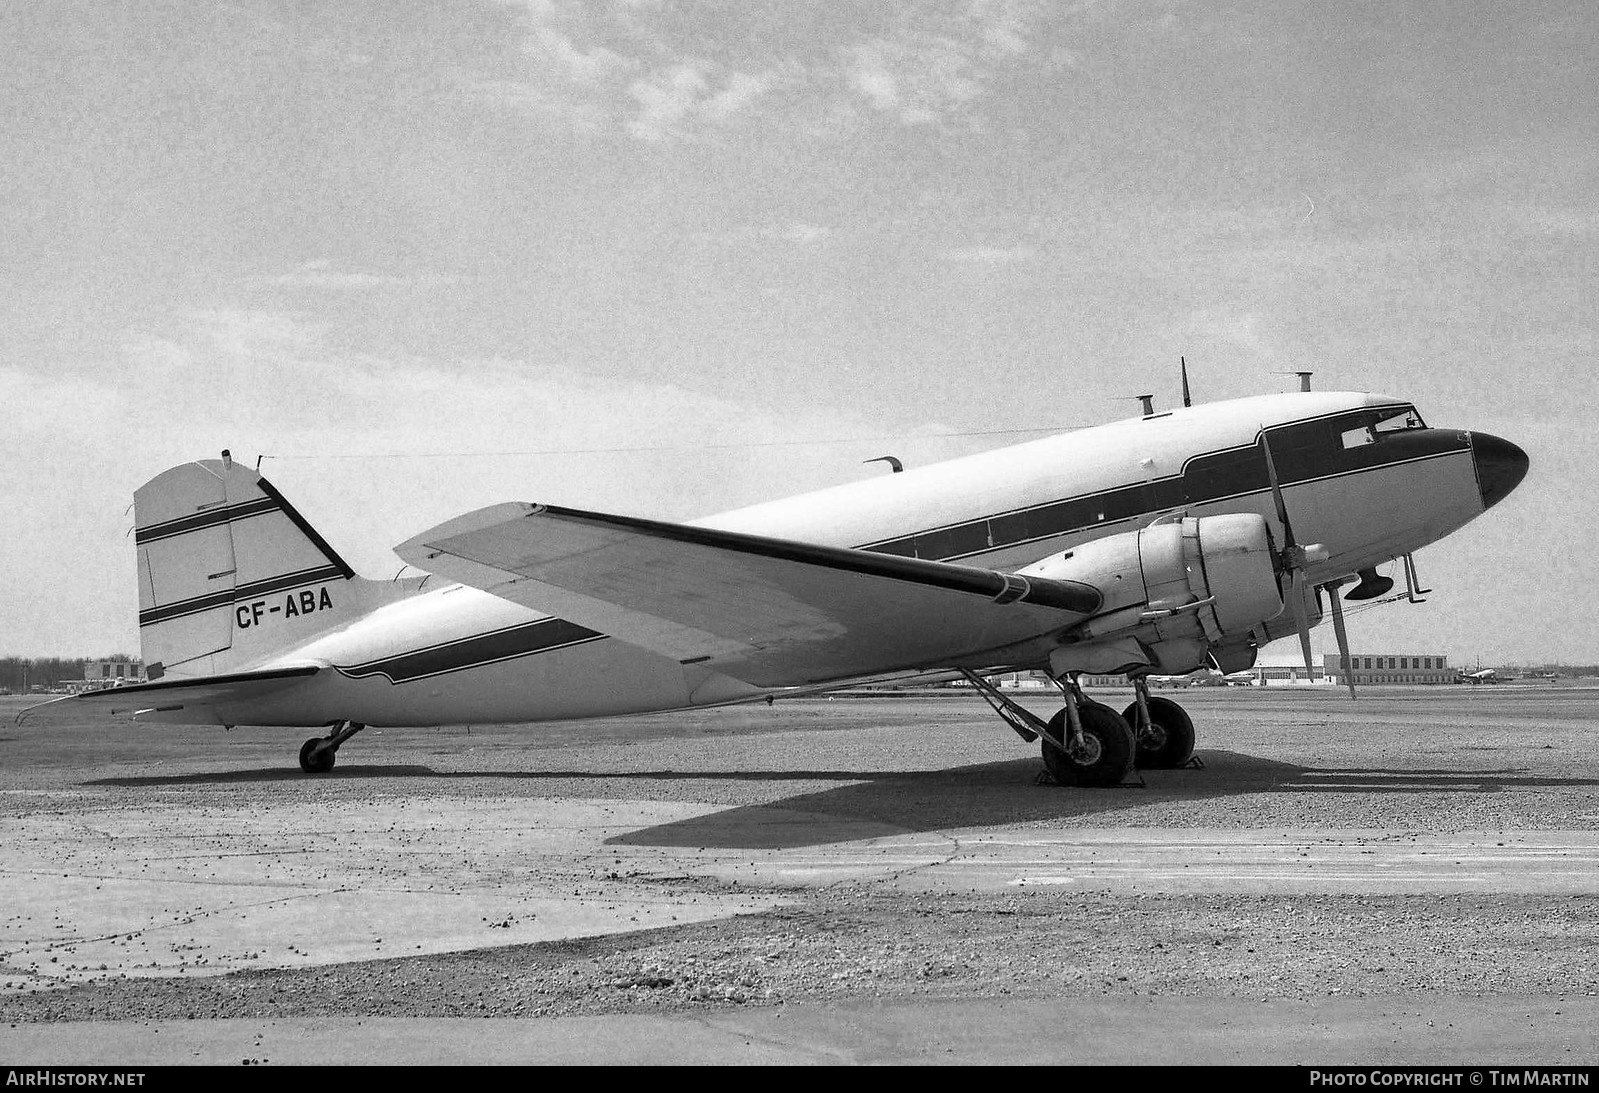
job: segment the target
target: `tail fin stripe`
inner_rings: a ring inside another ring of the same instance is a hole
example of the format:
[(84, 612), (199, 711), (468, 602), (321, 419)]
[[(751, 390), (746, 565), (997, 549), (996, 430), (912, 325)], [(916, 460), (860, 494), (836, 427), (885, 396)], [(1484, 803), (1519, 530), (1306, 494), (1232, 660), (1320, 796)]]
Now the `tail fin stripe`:
[(269, 498), (276, 502), (278, 507), (315, 546), (339, 571), (339, 576), (346, 578), (355, 578), (355, 571), (320, 534), (268, 480), (261, 478), (257, 482), (258, 488)]
[(277, 511), (280, 506), (270, 496), (177, 518), (135, 530), (135, 544), (140, 545), (161, 539), (201, 530), (211, 527)]
[(336, 565), (327, 565), (266, 579), (168, 604), (140, 612), (139, 623), (141, 627), (153, 625), (178, 617), (194, 614), (260, 598), (306, 585), (345, 578), (347, 574)]

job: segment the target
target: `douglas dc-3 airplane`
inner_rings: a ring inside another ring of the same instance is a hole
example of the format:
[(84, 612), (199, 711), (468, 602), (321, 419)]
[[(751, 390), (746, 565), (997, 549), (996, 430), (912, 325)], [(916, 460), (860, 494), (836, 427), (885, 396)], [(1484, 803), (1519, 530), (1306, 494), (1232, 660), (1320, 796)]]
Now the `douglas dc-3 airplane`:
[[(268, 481), (228, 457), (185, 464), (158, 475), (135, 493), (141, 648), (151, 682), (57, 700), (177, 724), (316, 726), (331, 731), (304, 741), (299, 762), (308, 774), (331, 770), (338, 747), (363, 727), (546, 721), (720, 705), (915, 673), (963, 674), (1026, 740), (1041, 735), (1044, 764), (1063, 785), (1119, 784), (1133, 767), (1176, 767), (1191, 758), (1193, 724), (1176, 702), (1148, 695), (1146, 676), (1182, 674), (1207, 665), (1229, 674), (1251, 666), (1260, 645), (1298, 632), (1306, 658), (1325, 590), (1346, 658), (1338, 586), (1359, 577), (1347, 599), (1379, 597), (1394, 584), (1375, 567), (1413, 552), (1461, 527), (1514, 490), (1529, 468), (1526, 453), (1498, 436), (1427, 426), (1410, 403), (1372, 394), (1300, 392), (1159, 412), (679, 524), (527, 503), (496, 504), (452, 519), (396, 547), (398, 556), (427, 575), (387, 581), (361, 579)], [(985, 677), (1011, 669), (1045, 669), (1060, 685), (1065, 705), (1047, 722), (1010, 701)], [(1126, 674), (1137, 699), (1122, 713), (1084, 697), (1078, 674)]]

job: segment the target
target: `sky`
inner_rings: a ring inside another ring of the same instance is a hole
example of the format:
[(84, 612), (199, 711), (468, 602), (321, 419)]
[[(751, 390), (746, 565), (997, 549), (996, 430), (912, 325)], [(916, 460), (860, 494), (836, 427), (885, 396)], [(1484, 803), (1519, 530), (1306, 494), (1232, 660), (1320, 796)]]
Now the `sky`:
[(1293, 389), (1303, 368), (1319, 389), (1375, 391), (1415, 401), (1430, 424), (1488, 431), (1529, 451), (1530, 476), (1501, 506), (1416, 557), (1429, 600), (1351, 615), (1356, 649), (1447, 653), (1454, 663), (1599, 663), (1589, 549), (1599, 528), (1599, 64), (1599, 8), (1588, 2), (870, 2), (456, 1), (445, 3), (61, 3), (0, 5), (0, 655), (96, 655), (137, 649), (131, 493), (165, 467), (229, 450), (268, 476), (362, 573), (388, 577), (401, 567), (389, 548), (432, 524), (484, 504), (521, 499), (679, 520), (885, 472), (864, 459), (890, 452), (915, 465), (1133, 415), (1137, 393), (1174, 405), (1182, 355), (1200, 402)]

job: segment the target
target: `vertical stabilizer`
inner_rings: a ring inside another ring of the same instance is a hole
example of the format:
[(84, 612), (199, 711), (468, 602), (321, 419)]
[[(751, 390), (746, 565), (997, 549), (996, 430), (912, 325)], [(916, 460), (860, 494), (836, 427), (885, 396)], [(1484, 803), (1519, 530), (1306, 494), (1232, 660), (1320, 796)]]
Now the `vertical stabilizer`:
[(371, 598), (364, 582), (269, 482), (223, 455), (222, 459), (187, 463), (158, 475), (135, 492), (135, 538), (138, 561), (141, 654), (152, 680), (166, 675), (199, 676), (242, 670), (291, 649), (371, 608)]

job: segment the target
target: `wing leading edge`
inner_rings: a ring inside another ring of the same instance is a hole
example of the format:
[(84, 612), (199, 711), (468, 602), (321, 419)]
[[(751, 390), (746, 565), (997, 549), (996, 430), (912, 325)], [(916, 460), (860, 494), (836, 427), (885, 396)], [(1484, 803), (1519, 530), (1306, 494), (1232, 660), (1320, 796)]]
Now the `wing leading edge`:
[(565, 508), (512, 502), (474, 511), (440, 525), (396, 547), (399, 556), (414, 566), (690, 663), (709, 663), (717, 670), (763, 687), (800, 685), (903, 669), (993, 662), (993, 652), (1039, 638), (1089, 617), (1102, 603), (1098, 590), (1086, 584), (1022, 577), (992, 570)]

